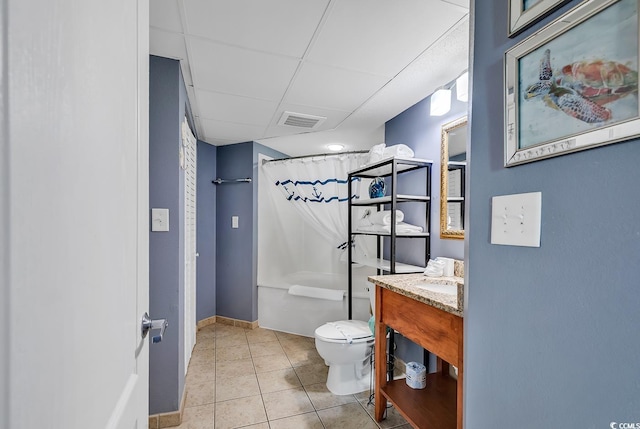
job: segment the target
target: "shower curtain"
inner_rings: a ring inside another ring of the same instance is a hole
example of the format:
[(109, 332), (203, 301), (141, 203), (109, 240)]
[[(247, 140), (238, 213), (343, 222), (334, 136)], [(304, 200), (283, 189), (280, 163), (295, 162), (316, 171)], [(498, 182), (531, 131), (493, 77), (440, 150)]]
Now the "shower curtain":
[[(262, 168), (269, 185), (265, 191), (269, 193), (275, 207), (281, 207), (286, 204), (294, 207), (307, 224), (313, 228), (335, 248), (341, 260), (346, 261), (345, 254), (348, 247), (348, 200), (360, 198), (361, 189), (367, 189), (368, 183), (363, 184), (360, 178), (352, 178), (352, 193), (348, 196), (348, 172), (354, 170), (368, 162), (369, 156), (366, 152), (361, 154), (349, 154), (329, 155), (270, 161), (263, 164)], [(358, 239), (358, 251), (367, 254), (363, 239), (361, 245)]]

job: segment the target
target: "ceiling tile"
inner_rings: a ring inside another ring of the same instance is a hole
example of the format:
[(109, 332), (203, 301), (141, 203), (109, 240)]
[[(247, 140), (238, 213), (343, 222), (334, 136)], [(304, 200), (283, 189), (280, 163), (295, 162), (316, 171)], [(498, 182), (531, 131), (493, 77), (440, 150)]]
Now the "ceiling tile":
[(328, 0), (266, 0), (185, 0), (186, 18), (188, 33), (221, 42), (258, 50), (301, 58), (307, 47), (317, 27), (328, 4)]
[(307, 59), (316, 62), (390, 77), (394, 76), (453, 25), (464, 16), (464, 11), (454, 5), (435, 0), (406, 0), (401, 3), (390, 1), (375, 1), (372, 6), (371, 0), (350, 0), (335, 3)]
[(190, 48), (192, 71), (194, 82), (197, 88), (234, 94), (273, 101), (280, 101), (298, 65), (298, 60), (236, 48), (205, 41), (201, 39), (188, 37), (187, 42)]
[(305, 63), (302, 67), (287, 94), (285, 102), (308, 106), (314, 106), (332, 110), (352, 111), (360, 105), (387, 82), (388, 78), (315, 64)]
[(183, 30), (179, 8), (178, 0), (152, 0), (151, 3), (149, 12), (150, 26), (159, 28), (170, 31), (181, 33)]
[(263, 128), (269, 124), (279, 103), (226, 94), (206, 91), (197, 91), (197, 99), (199, 108), (200, 116), (207, 119), (213, 119), (221, 121), (263, 126)]
[(201, 118), (200, 117), (200, 122), (204, 130), (204, 134), (207, 141), (220, 140), (227, 140), (237, 143), (241, 142), (252, 141), (262, 136), (264, 132), (265, 127), (250, 125), (233, 123)]
[(163, 57), (182, 60), (186, 59), (187, 55), (184, 37), (182, 34), (169, 32), (152, 28), (151, 27), (149, 36), (150, 38), (150, 54)]

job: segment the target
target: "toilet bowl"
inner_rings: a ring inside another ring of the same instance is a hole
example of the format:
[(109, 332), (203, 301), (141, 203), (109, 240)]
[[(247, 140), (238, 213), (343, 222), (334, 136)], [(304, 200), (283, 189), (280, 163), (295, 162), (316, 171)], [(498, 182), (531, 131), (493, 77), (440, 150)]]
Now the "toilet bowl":
[(374, 339), (367, 322), (355, 320), (344, 320), (324, 324), (315, 330), (315, 342), (317, 351), (329, 367), (328, 377), (326, 383), (328, 390), (337, 395), (345, 395), (359, 393), (370, 388), (370, 374), (371, 370), (370, 359), (373, 349)]

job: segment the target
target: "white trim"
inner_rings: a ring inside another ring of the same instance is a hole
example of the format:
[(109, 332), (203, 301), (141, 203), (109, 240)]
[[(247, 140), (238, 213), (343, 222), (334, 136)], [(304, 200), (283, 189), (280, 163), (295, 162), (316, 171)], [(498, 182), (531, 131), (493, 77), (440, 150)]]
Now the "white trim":
[(10, 237), (9, 210), (9, 162), (8, 101), (8, 55), (7, 42), (8, 36), (7, 19), (7, 0), (0, 0), (0, 148), (0, 238), (0, 294), (0, 342), (3, 346), (4, 351), (0, 354), (0, 427), (10, 428), (9, 389), (9, 366), (11, 346), (9, 339), (10, 302), (9, 283), (10, 274), (9, 269)]
[(184, 349), (185, 375), (195, 342), (196, 330), (196, 267), (197, 261), (196, 254), (196, 242), (197, 174), (197, 141), (191, 130), (185, 117), (182, 124), (182, 145), (181, 150), (183, 150), (184, 188), (183, 196), (184, 200), (184, 279)]

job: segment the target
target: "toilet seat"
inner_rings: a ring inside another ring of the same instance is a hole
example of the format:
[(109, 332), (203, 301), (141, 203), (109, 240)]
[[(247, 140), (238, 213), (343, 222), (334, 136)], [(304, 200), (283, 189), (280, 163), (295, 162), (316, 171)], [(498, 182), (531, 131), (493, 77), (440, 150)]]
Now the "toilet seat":
[(351, 344), (371, 341), (374, 338), (367, 322), (356, 320), (341, 320), (343, 321), (329, 322), (319, 327), (315, 331), (315, 337), (320, 340), (325, 342)]

